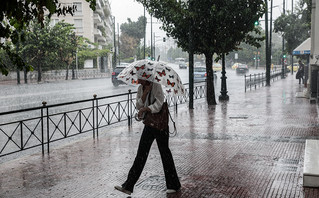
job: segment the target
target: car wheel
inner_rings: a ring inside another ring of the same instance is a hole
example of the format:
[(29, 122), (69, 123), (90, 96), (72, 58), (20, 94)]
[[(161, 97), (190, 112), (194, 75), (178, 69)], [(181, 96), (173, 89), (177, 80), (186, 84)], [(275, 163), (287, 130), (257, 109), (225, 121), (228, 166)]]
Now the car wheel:
[(114, 88), (115, 87), (118, 87), (119, 85), (119, 83), (113, 83)]

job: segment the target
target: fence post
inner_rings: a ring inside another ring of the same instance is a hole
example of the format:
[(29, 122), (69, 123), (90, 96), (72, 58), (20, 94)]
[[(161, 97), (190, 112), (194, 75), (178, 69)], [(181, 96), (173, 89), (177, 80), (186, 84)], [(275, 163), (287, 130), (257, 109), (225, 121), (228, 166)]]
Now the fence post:
[(94, 100), (95, 100), (97, 95), (95, 94), (92, 96), (94, 97), (92, 101), (92, 113), (93, 119), (92, 117), (93, 127), (93, 138), (95, 138), (95, 116), (94, 112), (95, 106)]
[(245, 93), (246, 91), (246, 73), (245, 76), (244, 80), (245, 78)]
[(130, 110), (131, 120), (131, 124), (132, 126), (133, 118), (133, 104), (132, 97), (132, 93), (130, 93)]
[(256, 83), (256, 74), (254, 74), (254, 80), (255, 90), (257, 86)]
[(22, 151), (24, 146), (23, 143), (23, 123), (24, 122), (20, 121), (20, 125), (21, 139), (21, 149)]
[(249, 85), (251, 91), (251, 75), (250, 73), (250, 78), (249, 83), (250, 81)]
[(131, 121), (130, 106), (130, 101), (131, 89), (129, 89), (128, 92), (128, 97), (127, 102), (128, 106), (127, 104), (128, 108), (127, 106), (128, 110), (128, 114), (127, 112), (128, 116), (128, 126), (131, 126)]
[(99, 106), (97, 96), (95, 93), (96, 106), (95, 110), (96, 108), (96, 134), (98, 138), (99, 127), (98, 122), (99, 122), (98, 118)]
[(44, 131), (43, 116), (43, 110), (45, 107), (47, 103), (44, 101), (43, 100), (42, 105), (43, 105), (41, 109), (41, 136), (42, 150), (42, 155), (44, 155)]
[(47, 122), (47, 152), (48, 154), (50, 150), (49, 147), (50, 140), (49, 129), (49, 114), (48, 107), (46, 107)]

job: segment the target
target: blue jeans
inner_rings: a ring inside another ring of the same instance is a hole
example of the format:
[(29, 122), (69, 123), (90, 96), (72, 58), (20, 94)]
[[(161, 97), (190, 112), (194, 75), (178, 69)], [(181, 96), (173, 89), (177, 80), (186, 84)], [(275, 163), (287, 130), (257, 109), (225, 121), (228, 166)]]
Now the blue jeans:
[(133, 192), (134, 186), (138, 180), (142, 172), (146, 162), (151, 146), (155, 138), (157, 143), (161, 157), (164, 170), (165, 177), (167, 189), (173, 189), (178, 190), (181, 186), (176, 170), (173, 158), (171, 152), (169, 148), (169, 131), (160, 131), (149, 126), (145, 126), (139, 143), (137, 154), (134, 161), (133, 165), (129, 171), (127, 179), (122, 186), (124, 188), (129, 191)]

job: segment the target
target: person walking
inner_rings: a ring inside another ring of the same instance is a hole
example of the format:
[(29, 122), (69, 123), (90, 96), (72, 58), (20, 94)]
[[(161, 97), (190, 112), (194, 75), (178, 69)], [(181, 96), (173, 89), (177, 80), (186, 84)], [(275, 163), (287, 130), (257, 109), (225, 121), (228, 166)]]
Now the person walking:
[[(165, 177), (167, 190), (166, 193), (175, 193), (180, 190), (181, 186), (176, 170), (173, 158), (171, 152), (169, 148), (169, 130), (161, 131), (149, 126), (145, 125), (141, 136), (136, 156), (133, 164), (128, 174), (127, 179), (121, 186), (116, 186), (113, 188), (129, 195), (133, 192), (134, 186), (138, 180), (142, 172), (144, 167), (152, 144), (155, 138), (157, 143), (159, 150), (164, 170)], [(140, 84), (138, 88), (136, 100), (136, 106), (138, 110), (138, 118), (142, 120), (146, 112), (156, 113), (160, 111), (162, 107), (164, 100), (164, 94), (162, 88), (160, 84), (150, 82), (142, 79), (138, 79), (138, 84)], [(148, 102), (150, 101), (155, 101), (152, 103)]]
[(299, 84), (301, 84), (301, 79), (303, 84), (304, 82), (304, 77), (303, 79), (304, 73), (304, 65), (301, 61), (300, 59), (298, 62), (299, 64), (298, 72), (297, 70), (296, 76), (299, 80)]

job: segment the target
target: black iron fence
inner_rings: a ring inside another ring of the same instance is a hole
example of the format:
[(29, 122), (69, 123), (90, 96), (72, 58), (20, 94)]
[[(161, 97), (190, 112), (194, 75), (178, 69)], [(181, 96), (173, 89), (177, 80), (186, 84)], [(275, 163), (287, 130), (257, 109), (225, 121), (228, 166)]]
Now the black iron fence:
[[(25, 109), (0, 113), (0, 157), (37, 147), (41, 147), (43, 155), (46, 149), (49, 154), (51, 143), (74, 136), (85, 133), (92, 133), (93, 138), (98, 137), (100, 129), (120, 122), (127, 121), (129, 126), (134, 121), (133, 116), (137, 112), (135, 104), (136, 93), (129, 90), (128, 93), (121, 94), (103, 97), (97, 97), (95, 94), (92, 99), (82, 100), (64, 103), (49, 105), (45, 102), (39, 107)], [(172, 97), (168, 96), (166, 99), (170, 107), (175, 107), (176, 111), (179, 104), (187, 103), (189, 100), (189, 88), (186, 88), (186, 92), (185, 96)], [(194, 99), (204, 98), (206, 95), (206, 83), (198, 83), (194, 88)], [(185, 88), (189, 85), (185, 83)]]
[[(259, 73), (255, 74), (251, 74), (247, 75), (244, 76), (245, 80), (245, 92), (246, 92), (248, 88), (250, 90), (254, 88), (254, 89), (258, 89), (256, 88), (266, 85), (266, 73)], [(280, 77), (282, 73), (281, 70), (274, 70), (270, 72), (270, 79), (272, 79), (274, 81)]]

